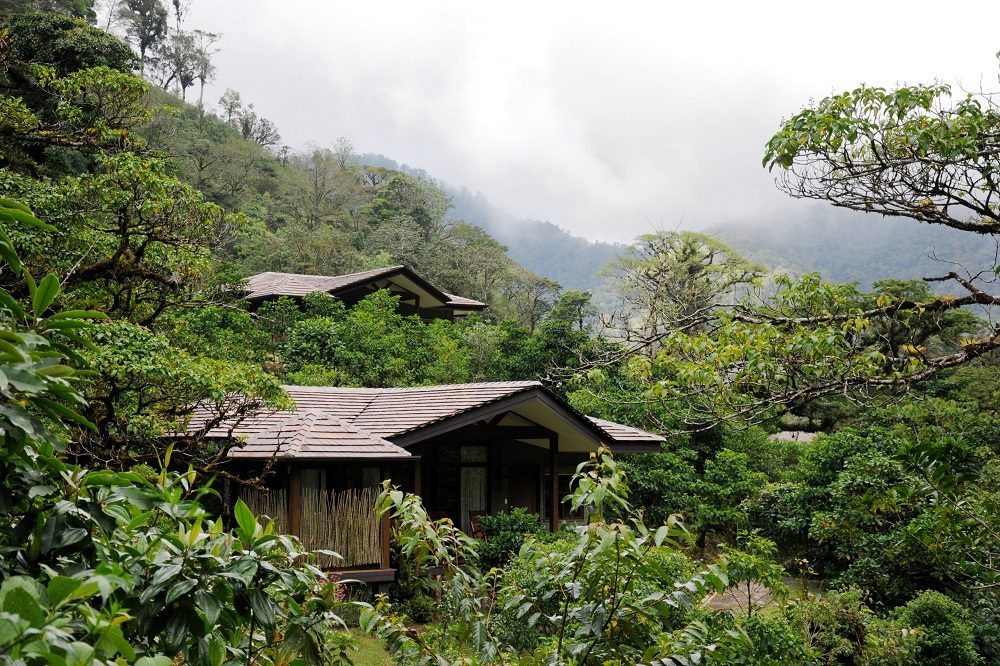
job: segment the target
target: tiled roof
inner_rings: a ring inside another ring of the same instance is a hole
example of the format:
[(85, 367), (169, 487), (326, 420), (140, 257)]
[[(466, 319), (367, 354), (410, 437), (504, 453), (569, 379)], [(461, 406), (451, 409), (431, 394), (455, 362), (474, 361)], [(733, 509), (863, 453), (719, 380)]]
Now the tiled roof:
[(321, 410), (304, 409), (294, 412), (274, 413), (269, 427), (263, 428), (249, 435), (245, 444), (230, 451), (229, 456), (237, 459), (282, 458), (294, 458), (299, 460), (407, 458), (411, 456), (406, 450)]
[[(314, 457), (366, 457), (365, 451), (373, 451), (368, 457), (391, 457), (404, 450), (388, 441), (410, 432), (522, 394), (544, 389), (538, 381), (513, 381), (442, 385), (405, 388), (358, 388), (295, 386), (283, 387), (297, 405), (297, 411), (273, 411), (260, 413), (235, 425), (225, 424), (208, 432), (208, 437), (247, 436), (247, 445), (230, 453), (234, 457), (270, 457), (279, 443), (286, 447), (281, 454), (296, 457), (307, 457), (306, 450), (317, 452)], [(595, 434), (602, 433), (612, 443), (651, 444), (663, 441), (660, 436), (601, 419), (586, 417)], [(207, 415), (195, 413), (189, 429), (195, 430), (206, 421)], [(579, 417), (584, 416), (565, 406)], [(316, 444), (294, 444), (300, 441)]]
[(264, 272), (247, 278), (248, 288), (247, 299), (254, 299), (272, 296), (304, 296), (315, 291), (335, 291), (374, 280), (397, 273), (406, 267), (400, 265), (367, 271), (335, 276), (325, 276), (275, 272)]
[(442, 385), (406, 388), (351, 388), (288, 386), (284, 387), (299, 408), (318, 408), (342, 418), (381, 437), (393, 437), (514, 395), (522, 392), (541, 387), (540, 382), (496, 382)]
[(588, 415), (588, 419), (614, 438), (617, 442), (643, 442), (658, 443), (664, 441), (663, 437), (629, 426), (594, 417)]

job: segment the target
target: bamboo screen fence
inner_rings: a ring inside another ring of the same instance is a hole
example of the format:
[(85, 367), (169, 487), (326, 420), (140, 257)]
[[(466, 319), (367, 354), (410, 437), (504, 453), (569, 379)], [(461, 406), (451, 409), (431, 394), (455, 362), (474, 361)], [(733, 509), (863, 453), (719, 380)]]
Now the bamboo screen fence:
[(273, 489), (268, 492), (263, 492), (248, 488), (241, 488), (239, 495), (253, 513), (258, 517), (265, 516), (274, 521), (278, 533), (286, 534), (290, 531), (288, 506), (287, 501), (287, 492), (283, 489)]
[(336, 560), (327, 556), (321, 556), (320, 561), (327, 566), (343, 566), (352, 567), (379, 563), (381, 558), (381, 532), (375, 513), (375, 504), (379, 490), (373, 487), (330, 492), (315, 488), (302, 488), (302, 500), (301, 539), (305, 547), (312, 549), (328, 549), (340, 554), (343, 560)]
[[(375, 487), (328, 492), (322, 488), (302, 488), (300, 530), (299, 538), (306, 550), (328, 550), (338, 553), (341, 558), (324, 555), (317, 556), (319, 565), (326, 568), (355, 567), (381, 564), (381, 530), (374, 508), (379, 489)], [(248, 489), (240, 494), (248, 506), (256, 515), (264, 514), (274, 519), (278, 530), (288, 532), (287, 492), (283, 490), (272, 490), (266, 493)]]

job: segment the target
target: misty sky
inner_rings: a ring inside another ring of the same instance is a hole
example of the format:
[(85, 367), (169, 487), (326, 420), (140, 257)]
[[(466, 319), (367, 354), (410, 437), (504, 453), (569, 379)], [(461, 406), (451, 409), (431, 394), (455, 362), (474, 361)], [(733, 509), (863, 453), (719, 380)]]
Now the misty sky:
[(898, 82), (957, 81), (969, 88), (997, 88), (1000, 2), (904, 2), (873, 1), (728, 3), (459, 1), (353, 2), (312, 0), (194, 0), (187, 27), (223, 32), (217, 80), (205, 97), (213, 102), (230, 86), (279, 126), (285, 144), (330, 146), (340, 135), (350, 139), (358, 152), (381, 153), (484, 195), (517, 216), (548, 220), (592, 239), (626, 240), (655, 228), (700, 228), (731, 221), (793, 215), (803, 206), (779, 193), (760, 163), (763, 145), (784, 118), (809, 101), (862, 83), (890, 86)]

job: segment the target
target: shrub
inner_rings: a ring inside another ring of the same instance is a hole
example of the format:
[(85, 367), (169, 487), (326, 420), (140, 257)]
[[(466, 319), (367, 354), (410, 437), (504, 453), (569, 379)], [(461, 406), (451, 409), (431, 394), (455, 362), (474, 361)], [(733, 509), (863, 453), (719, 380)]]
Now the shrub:
[(863, 664), (869, 622), (874, 615), (863, 602), (861, 592), (853, 588), (841, 592), (831, 592), (824, 598), (811, 598), (791, 610), (790, 614), (800, 626), (810, 647), (814, 650), (820, 663), (825, 665), (842, 664), (848, 665)]
[(780, 614), (769, 616), (760, 614), (739, 620), (737, 627), (747, 636), (746, 646), (735, 655), (728, 655), (719, 661), (709, 663), (732, 664), (744, 664), (758, 666), (782, 666), (790, 664), (812, 664), (817, 663), (814, 653), (806, 644), (794, 623)]
[(963, 600), (963, 604), (975, 619), (974, 634), (978, 652), (990, 663), (1000, 663), (1000, 590), (992, 588), (973, 591)]
[(972, 624), (969, 620), (967, 611), (957, 603), (939, 592), (928, 590), (909, 602), (900, 610), (898, 618), (905, 626), (921, 630), (916, 645), (915, 662), (927, 666), (960, 666), (975, 665), (983, 663), (982, 659), (975, 649)]
[[(263, 526), (242, 502), (236, 502), (232, 529), (210, 515), (203, 504), (216, 494), (190, 467), (186, 472), (170, 471), (171, 447), (167, 447), (161, 472), (151, 478), (106, 470), (87, 470), (63, 460), (66, 434), (76, 425), (97, 429), (76, 410), (86, 404), (77, 389), (81, 356), (68, 342), (82, 342), (79, 332), (90, 328), (86, 320), (104, 317), (98, 312), (64, 311), (47, 315), (60, 294), (60, 282), (52, 273), (36, 283), (21, 266), (6, 235), (0, 229), (0, 251), (15, 276), (22, 276), (32, 303), (25, 308), (6, 289), (0, 289), (0, 376), (5, 377), (0, 393), (0, 561), (0, 662), (28, 664), (167, 663), (218, 664), (228, 661), (265, 664), (310, 663), (346, 663), (347, 635), (332, 631), (341, 622), (332, 610), (339, 586), (326, 583), (294, 538), (276, 534), (273, 522)], [(16, 219), (44, 227), (25, 207), (0, 198), (0, 219)]]
[(486, 538), (479, 546), (477, 551), (481, 568), (486, 569), (503, 567), (521, 547), (527, 535), (539, 532), (539, 515), (529, 513), (523, 508), (517, 507), (508, 512), (502, 512), (491, 515), (484, 515), (480, 519)]
[[(679, 580), (674, 577), (679, 570), (686, 573), (691, 565), (663, 550), (677, 552), (682, 544), (690, 546), (690, 539), (676, 519), (652, 532), (641, 521), (641, 514), (630, 512), (624, 476), (607, 449), (601, 449), (577, 469), (569, 499), (571, 509), (589, 515), (588, 525), (577, 527), (569, 540), (545, 541), (529, 536), (507, 571), (482, 576), (469, 561), (474, 552), (471, 541), (446, 521), (431, 522), (418, 499), (387, 485), (377, 505), (397, 522), (394, 537), (398, 546), (424, 568), (432, 565), (442, 567), (441, 604), (448, 617), (448, 629), (413, 634), (384, 599), (362, 613), (361, 627), (387, 641), (397, 659), (426, 663), (456, 663), (457, 656), (476, 656), (484, 662), (496, 661), (506, 644), (515, 643), (525, 650), (537, 642), (533, 655), (518, 655), (521, 664), (558, 663), (659, 663), (665, 666), (691, 662), (723, 642), (744, 650), (744, 637), (698, 623), (684, 626), (710, 592), (723, 593), (728, 581), (724, 565), (711, 564)], [(617, 512), (629, 514), (629, 522), (606, 522), (604, 516)]]
[(407, 617), (411, 621), (417, 623), (426, 623), (432, 621), (435, 617), (437, 613), (437, 606), (438, 602), (432, 596), (422, 593), (418, 593), (398, 603), (395, 608), (397, 612)]

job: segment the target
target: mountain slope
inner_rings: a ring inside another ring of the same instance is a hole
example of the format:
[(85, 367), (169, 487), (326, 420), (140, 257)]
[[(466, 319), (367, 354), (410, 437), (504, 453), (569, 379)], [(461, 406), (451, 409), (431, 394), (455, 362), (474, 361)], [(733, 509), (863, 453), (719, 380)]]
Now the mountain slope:
[(869, 215), (816, 204), (806, 209), (803, 214), (792, 218), (722, 225), (708, 230), (748, 258), (761, 262), (770, 268), (796, 274), (819, 271), (825, 279), (835, 282), (858, 282), (861, 288), (869, 289), (874, 281), (885, 278), (918, 278), (944, 275), (953, 270), (963, 272), (963, 267), (974, 272), (995, 267), (997, 246), (995, 240), (937, 225), (923, 224), (910, 220)]
[(422, 169), (400, 164), (381, 154), (365, 154), (359, 158), (365, 164), (397, 170), (418, 177), (430, 180), (450, 197), (452, 205), (449, 215), (450, 219), (463, 220), (482, 228), (508, 248), (509, 256), (521, 265), (538, 274), (557, 281), (565, 289), (600, 291), (604, 280), (597, 274), (605, 265), (626, 249), (626, 245), (591, 241), (576, 235), (550, 222), (518, 218), (490, 202), (485, 196), (434, 178)]

